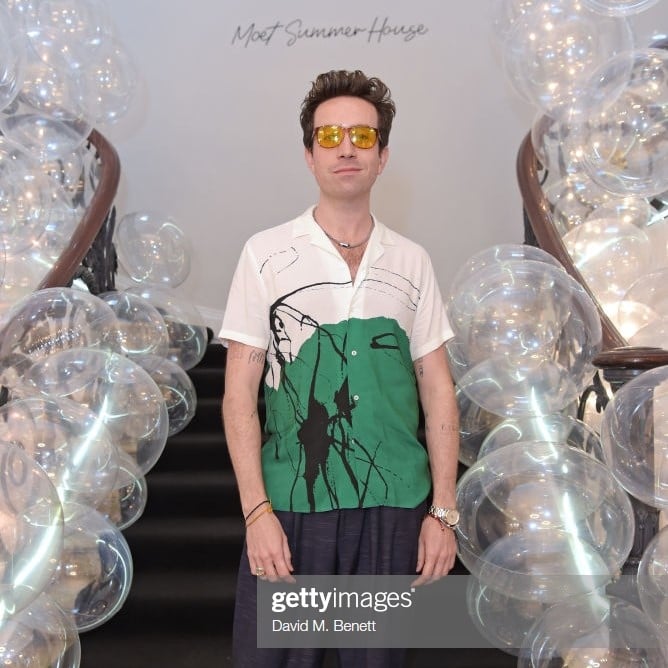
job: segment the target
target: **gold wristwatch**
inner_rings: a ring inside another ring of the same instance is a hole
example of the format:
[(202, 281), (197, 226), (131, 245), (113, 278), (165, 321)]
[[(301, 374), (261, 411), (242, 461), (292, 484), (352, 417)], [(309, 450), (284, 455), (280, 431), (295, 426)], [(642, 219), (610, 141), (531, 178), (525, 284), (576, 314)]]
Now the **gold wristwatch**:
[(455, 529), (459, 522), (460, 517), (459, 510), (452, 508), (447, 508), (431, 505), (428, 510), (429, 515), (439, 520), (442, 525), (451, 529)]

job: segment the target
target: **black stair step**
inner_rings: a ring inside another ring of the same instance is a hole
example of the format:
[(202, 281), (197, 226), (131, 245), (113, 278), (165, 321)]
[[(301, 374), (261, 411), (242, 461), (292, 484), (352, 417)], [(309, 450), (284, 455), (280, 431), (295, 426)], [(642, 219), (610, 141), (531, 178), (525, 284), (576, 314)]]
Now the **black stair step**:
[(233, 519), (218, 519), (214, 521), (194, 517), (175, 520), (152, 518), (144, 522), (139, 521), (124, 532), (132, 557), (135, 570), (139, 573), (148, 575), (160, 571), (183, 569), (191, 569), (197, 572), (208, 569), (235, 573), (239, 563), (244, 537), (243, 520), (237, 517)]
[(228, 451), (224, 438), (222, 428), (212, 427), (210, 431), (194, 434), (185, 430), (169, 438), (162, 453), (153, 469), (148, 474), (154, 471), (181, 470), (187, 471), (202, 470), (225, 470), (231, 467)]
[(128, 597), (120, 610), (98, 628), (120, 635), (131, 632), (137, 625), (147, 633), (162, 628), (177, 633), (214, 633), (229, 632), (233, 615), (236, 581), (236, 575), (215, 570), (194, 572), (189, 570), (172, 570), (152, 573), (136, 573)]
[(223, 367), (196, 367), (187, 372), (197, 391), (197, 397), (203, 399), (208, 398), (213, 399), (217, 398), (222, 399), (224, 388), (224, 374), (225, 372)]
[(215, 469), (210, 471), (199, 470), (191, 471), (186, 469), (178, 470), (153, 469), (147, 476), (147, 503), (145, 514), (155, 518), (194, 516), (205, 518), (241, 515), (236, 482), (233, 472), (231, 468), (224, 470)]
[(234, 599), (236, 583), (236, 574), (223, 572), (219, 569), (211, 570), (177, 570), (173, 569), (165, 572), (142, 573), (135, 578), (127, 603), (141, 605), (144, 611), (150, 605), (164, 606), (196, 604), (200, 606), (229, 606)]
[(211, 341), (207, 346), (205, 353), (202, 359), (192, 370), (198, 370), (202, 368), (224, 368), (226, 359), (227, 349), (218, 341)]
[[(129, 627), (118, 634), (116, 642), (110, 642), (109, 636), (115, 637), (113, 632), (105, 625), (80, 635), (81, 647), (81, 668), (144, 668), (169, 666), (169, 668), (228, 668), (232, 666), (231, 651), (231, 638), (228, 630), (220, 626), (208, 631), (194, 629), (190, 632), (169, 633), (159, 629), (147, 629), (140, 622), (135, 628)], [(161, 662), (160, 657), (168, 657), (168, 662)], [(109, 624), (113, 626), (114, 620), (110, 620)]]

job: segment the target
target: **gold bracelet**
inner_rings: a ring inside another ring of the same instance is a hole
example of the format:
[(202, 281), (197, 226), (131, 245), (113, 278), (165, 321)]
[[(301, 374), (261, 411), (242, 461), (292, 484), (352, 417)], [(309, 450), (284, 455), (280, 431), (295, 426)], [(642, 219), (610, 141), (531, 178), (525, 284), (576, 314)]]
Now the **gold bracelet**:
[(255, 506), (251, 511), (247, 513), (244, 519), (245, 519), (246, 522), (253, 514), (258, 509), (265, 504), (270, 503), (270, 500), (267, 498), (262, 501)]
[(253, 519), (246, 523), (246, 528), (250, 527), (250, 526), (266, 513), (272, 513), (273, 509), (270, 502), (269, 502), (268, 506), (261, 512), (256, 515)]

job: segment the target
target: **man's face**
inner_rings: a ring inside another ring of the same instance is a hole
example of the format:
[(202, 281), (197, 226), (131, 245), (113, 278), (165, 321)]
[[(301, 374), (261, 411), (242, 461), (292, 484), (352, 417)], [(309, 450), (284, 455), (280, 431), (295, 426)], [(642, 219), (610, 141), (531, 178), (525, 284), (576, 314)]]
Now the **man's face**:
[[(350, 200), (359, 197), (367, 197), (378, 175), (382, 172), (388, 157), (387, 147), (380, 151), (378, 141), (371, 149), (362, 149), (353, 145), (347, 132), (339, 145), (333, 148), (323, 148), (314, 140), (312, 150), (305, 149), (306, 162), (313, 173), (320, 188), (322, 197)], [(366, 125), (378, 128), (378, 116), (375, 107), (370, 103), (358, 97), (341, 96), (327, 100), (318, 106), (314, 115), (314, 128), (325, 125), (340, 125), (346, 127), (357, 125)]]

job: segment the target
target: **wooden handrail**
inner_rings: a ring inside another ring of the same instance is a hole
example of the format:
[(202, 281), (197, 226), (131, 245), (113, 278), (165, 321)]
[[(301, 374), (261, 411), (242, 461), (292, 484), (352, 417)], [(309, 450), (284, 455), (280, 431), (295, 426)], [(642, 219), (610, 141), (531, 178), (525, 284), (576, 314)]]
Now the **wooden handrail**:
[(37, 289), (65, 286), (70, 284), (92, 244), (104, 224), (111, 209), (117, 192), (120, 179), (120, 161), (116, 150), (99, 131), (93, 130), (90, 134), (88, 140), (95, 149), (100, 169), (98, 182), (90, 201), (73, 233), (68, 246), (54, 263), (52, 267), (39, 284)]
[(558, 259), (570, 275), (580, 283), (592, 298), (598, 309), (602, 328), (602, 348), (605, 350), (628, 347), (628, 343), (616, 328), (603, 310), (578, 269), (574, 266), (573, 261), (553, 223), (549, 205), (541, 186), (538, 172), (539, 164), (531, 140), (531, 133), (528, 133), (521, 144), (517, 158), (517, 178), (525, 212), (534, 235), (540, 247)]

